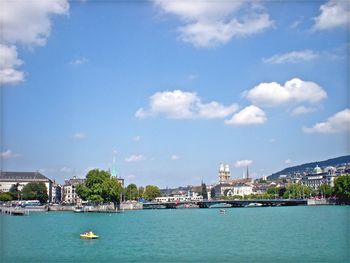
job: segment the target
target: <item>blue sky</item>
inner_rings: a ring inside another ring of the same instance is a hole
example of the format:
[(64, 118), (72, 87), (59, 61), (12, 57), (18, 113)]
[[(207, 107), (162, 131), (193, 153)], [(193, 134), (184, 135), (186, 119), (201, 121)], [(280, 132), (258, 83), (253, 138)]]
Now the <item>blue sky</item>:
[(0, 43), (2, 108), (2, 136), (1, 153), (3, 170), (40, 171), (45, 175), (60, 182), (73, 176), (83, 177), (90, 168), (109, 169), (116, 155), (118, 174), (128, 182), (140, 185), (155, 184), (161, 186), (198, 185), (202, 179), (208, 184), (216, 182), (219, 162), (229, 163), (234, 178), (241, 177), (243, 168), (249, 165), (252, 176), (258, 178), (292, 165), (335, 157), (349, 153), (349, 126), (350, 112), (348, 102), (349, 3), (345, 1), (274, 2), (232, 1), (180, 1), (100, 2), (55, 0), (47, 2), (39, 0), (30, 5), (22, 2), (1, 3), (1, 18), (3, 30)]

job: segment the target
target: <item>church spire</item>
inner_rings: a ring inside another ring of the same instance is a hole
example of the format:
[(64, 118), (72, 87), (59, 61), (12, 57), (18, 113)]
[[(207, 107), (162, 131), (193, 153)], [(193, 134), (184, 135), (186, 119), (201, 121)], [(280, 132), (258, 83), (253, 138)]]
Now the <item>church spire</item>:
[(115, 157), (114, 155), (113, 160), (111, 172), (111, 175), (115, 177), (117, 177), (117, 173), (116, 162)]

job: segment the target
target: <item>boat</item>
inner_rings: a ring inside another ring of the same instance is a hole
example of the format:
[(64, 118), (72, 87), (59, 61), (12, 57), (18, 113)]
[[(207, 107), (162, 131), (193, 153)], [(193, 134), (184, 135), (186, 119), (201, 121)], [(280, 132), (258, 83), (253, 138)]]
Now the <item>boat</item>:
[(225, 214), (226, 212), (226, 210), (224, 209), (220, 209), (219, 213), (221, 214)]
[(244, 206), (248, 208), (253, 207), (260, 207), (263, 205), (260, 203), (251, 203), (247, 205)]
[(91, 231), (88, 231), (82, 234), (80, 234), (81, 239), (82, 238), (89, 239), (95, 239), (99, 238), (99, 236), (95, 234)]
[(216, 204), (210, 205), (209, 208), (231, 208), (232, 206), (232, 205), (225, 203), (218, 203)]
[(84, 212), (83, 207), (75, 207), (74, 210), (75, 213), (83, 213)]

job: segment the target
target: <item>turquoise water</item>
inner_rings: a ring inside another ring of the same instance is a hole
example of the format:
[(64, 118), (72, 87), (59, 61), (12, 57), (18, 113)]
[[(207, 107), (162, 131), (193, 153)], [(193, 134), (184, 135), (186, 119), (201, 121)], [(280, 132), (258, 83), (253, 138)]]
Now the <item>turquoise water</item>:
[[(0, 216), (1, 229), (0, 262), (7, 262), (338, 262), (350, 262), (349, 231), (350, 206), (327, 206), (309, 207), (237, 208), (227, 209), (225, 215), (220, 215), (218, 209), (191, 209), (130, 211), (119, 214), (56, 212), (42, 213), (33, 213), (29, 216), (17, 217), (4, 215)], [(88, 229), (92, 229), (101, 237), (97, 240), (85, 240), (79, 238), (79, 234)]]

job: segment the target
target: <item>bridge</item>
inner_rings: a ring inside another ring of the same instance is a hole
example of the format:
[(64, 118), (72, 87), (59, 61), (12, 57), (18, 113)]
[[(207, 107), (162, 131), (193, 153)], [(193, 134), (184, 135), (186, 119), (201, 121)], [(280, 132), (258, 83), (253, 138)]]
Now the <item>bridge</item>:
[(228, 207), (226, 208), (233, 207), (244, 207), (252, 203), (260, 203), (263, 207), (272, 206), (290, 206), (307, 205), (307, 199), (236, 199), (224, 200), (213, 200), (191, 201), (183, 201), (175, 202), (177, 201), (169, 202), (148, 202), (143, 204), (143, 209), (166, 209), (189, 208), (213, 208), (218, 207), (216, 208)]

